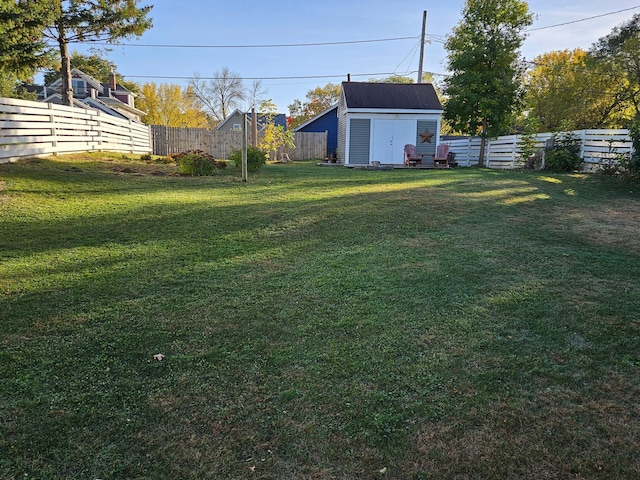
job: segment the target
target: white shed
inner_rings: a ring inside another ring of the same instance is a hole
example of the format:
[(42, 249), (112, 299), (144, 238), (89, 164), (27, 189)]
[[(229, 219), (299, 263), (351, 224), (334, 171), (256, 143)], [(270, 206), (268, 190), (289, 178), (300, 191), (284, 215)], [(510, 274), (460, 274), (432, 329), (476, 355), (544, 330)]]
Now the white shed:
[(439, 140), (441, 117), (443, 110), (432, 84), (406, 84), (343, 82), (338, 111), (338, 161), (347, 165), (367, 165), (377, 163), (384, 165), (404, 164), (404, 145), (409, 144), (416, 145), (417, 154), (434, 154)]

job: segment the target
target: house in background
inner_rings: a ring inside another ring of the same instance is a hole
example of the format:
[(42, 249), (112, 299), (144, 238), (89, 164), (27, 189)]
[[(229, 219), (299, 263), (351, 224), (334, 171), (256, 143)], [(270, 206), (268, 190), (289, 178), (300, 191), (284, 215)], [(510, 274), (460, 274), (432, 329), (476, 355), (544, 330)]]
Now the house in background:
[[(96, 109), (113, 116), (141, 123), (141, 118), (146, 113), (134, 107), (136, 94), (117, 83), (115, 72), (110, 74), (108, 83), (102, 83), (93, 77), (75, 68), (71, 70), (74, 95), (74, 106)], [(58, 79), (50, 85), (44, 86), (38, 86), (35, 90), (38, 96), (38, 100), (49, 103), (62, 104), (62, 80)]]
[[(241, 130), (242, 126), (242, 113), (240, 110), (236, 109), (216, 127), (216, 131), (232, 131)], [(258, 131), (263, 131), (270, 120), (277, 126), (282, 126), (285, 130), (287, 129), (286, 114), (277, 114), (273, 115), (271, 114), (257, 113), (257, 121)], [(248, 123), (247, 128), (251, 128), (252, 115), (249, 111), (247, 114), (247, 121)]]
[(294, 132), (327, 132), (327, 156), (332, 157), (335, 153), (337, 156), (338, 138), (338, 120), (337, 116), (338, 108), (338, 104), (335, 104), (312, 118), (303, 123), (294, 129)]
[(416, 145), (418, 154), (435, 154), (438, 142), (443, 109), (432, 84), (407, 84), (343, 82), (337, 114), (338, 120), (338, 161), (348, 166), (378, 163), (384, 165), (400, 165), (404, 163), (404, 145), (409, 144)]

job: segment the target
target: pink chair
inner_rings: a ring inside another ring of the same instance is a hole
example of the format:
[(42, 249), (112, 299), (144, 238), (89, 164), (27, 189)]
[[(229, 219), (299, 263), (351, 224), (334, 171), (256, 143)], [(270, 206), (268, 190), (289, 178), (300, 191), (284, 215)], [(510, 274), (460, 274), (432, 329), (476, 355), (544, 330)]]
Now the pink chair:
[(439, 144), (434, 155), (434, 167), (442, 167), (449, 168), (448, 156), (449, 158), (449, 150), (450, 146), (447, 144)]
[(418, 154), (416, 150), (416, 146), (412, 144), (408, 144), (404, 146), (404, 157), (405, 155), (404, 165), (413, 165), (422, 164), (423, 158), (424, 155)]

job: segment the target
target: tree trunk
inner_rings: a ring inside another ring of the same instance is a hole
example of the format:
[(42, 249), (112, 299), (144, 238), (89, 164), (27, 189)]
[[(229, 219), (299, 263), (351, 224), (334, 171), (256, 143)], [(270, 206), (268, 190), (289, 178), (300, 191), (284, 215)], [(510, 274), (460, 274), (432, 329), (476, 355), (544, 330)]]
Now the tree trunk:
[(73, 92), (71, 72), (69, 51), (68, 50), (68, 44), (66, 40), (66, 32), (63, 24), (62, 23), (58, 25), (58, 40), (61, 59), (61, 72), (60, 70), (62, 85), (62, 89), (61, 93), (62, 97), (62, 102), (64, 105), (73, 106), (73, 100), (74, 96)]
[(485, 163), (485, 154), (486, 140), (488, 124), (487, 119), (483, 117), (482, 124), (481, 141), (479, 157), (479, 162), (478, 167), (484, 167)]

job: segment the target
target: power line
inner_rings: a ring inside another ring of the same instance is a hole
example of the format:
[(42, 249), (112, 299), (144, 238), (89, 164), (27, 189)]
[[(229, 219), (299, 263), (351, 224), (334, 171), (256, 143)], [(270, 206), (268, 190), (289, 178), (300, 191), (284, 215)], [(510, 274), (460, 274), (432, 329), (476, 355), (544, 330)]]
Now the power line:
[[(346, 78), (347, 74), (338, 74), (334, 75), (320, 75), (298, 76), (257, 77), (242, 77), (243, 80), (287, 80), (312, 79)], [(128, 78), (168, 79), (175, 80), (189, 80), (196, 77), (190, 76), (176, 76), (154, 75), (134, 75), (122, 74), (123, 77)], [(372, 77), (384, 75), (395, 75), (399, 73), (395, 72), (378, 72), (376, 73), (365, 73), (349, 74), (353, 77), (360, 77), (365, 76)], [(198, 77), (199, 80), (215, 80), (217, 77)], [(402, 73), (402, 75), (408, 75), (415, 74), (416, 70)]]
[(581, 19), (550, 25), (541, 27), (533, 28), (526, 30), (527, 32), (542, 30), (582, 22), (594, 19), (612, 15), (640, 8), (640, 5), (636, 5), (636, 6), (611, 12), (609, 12)]
[(190, 45), (168, 44), (151, 44), (129, 43), (121, 43), (117, 44), (96, 42), (74, 42), (80, 43), (104, 46), (117, 46), (134, 47), (157, 48), (197, 48), (220, 49), (226, 48), (235, 49), (262, 48), (308, 47), (319, 46), (351, 45), (358, 44), (388, 42), (415, 39), (420, 38), (417, 36), (411, 36), (409, 37), (400, 37), (377, 39), (360, 40), (327, 42), (309, 43), (281, 44), (265, 44), (243, 45)]
[(415, 55), (420, 44), (420, 41), (418, 41), (407, 54), (399, 63), (394, 70), (395, 73), (401, 66), (404, 62), (409, 56), (409, 55), (413, 54), (411, 61), (409, 64), (412, 62)]

